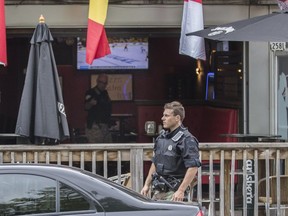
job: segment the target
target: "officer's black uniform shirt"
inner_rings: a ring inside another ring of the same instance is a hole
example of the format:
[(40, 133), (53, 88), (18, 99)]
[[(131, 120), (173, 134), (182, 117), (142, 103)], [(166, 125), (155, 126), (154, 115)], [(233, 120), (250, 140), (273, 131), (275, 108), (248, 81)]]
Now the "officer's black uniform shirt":
[(159, 175), (168, 176), (184, 177), (184, 176), (188, 167), (197, 167), (201, 166), (199, 158), (199, 145), (197, 140), (187, 129), (181, 126), (175, 130), (171, 132), (165, 131), (163, 130), (157, 138), (155, 142), (154, 149), (154, 156), (152, 160), (156, 167), (156, 171)]

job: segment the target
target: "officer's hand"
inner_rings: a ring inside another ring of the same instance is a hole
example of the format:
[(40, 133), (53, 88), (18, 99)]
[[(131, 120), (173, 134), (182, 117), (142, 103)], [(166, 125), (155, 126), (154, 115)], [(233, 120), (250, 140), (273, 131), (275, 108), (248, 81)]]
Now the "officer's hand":
[(172, 201), (183, 201), (184, 199), (184, 192), (178, 190), (173, 194), (172, 199)]
[(144, 185), (144, 187), (142, 189), (140, 193), (145, 196), (148, 196), (149, 188), (149, 186)]

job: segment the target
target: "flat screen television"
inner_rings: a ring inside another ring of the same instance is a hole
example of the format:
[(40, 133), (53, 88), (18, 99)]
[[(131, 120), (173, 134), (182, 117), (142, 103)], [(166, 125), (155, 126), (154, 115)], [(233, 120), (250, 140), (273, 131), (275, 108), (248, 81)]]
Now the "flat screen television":
[(91, 65), (86, 63), (86, 38), (82, 38), (78, 37), (77, 40), (77, 70), (110, 70), (114, 71), (121, 70), (125, 71), (130, 70), (147, 70), (149, 66), (148, 57), (148, 37), (112, 37), (108, 38), (111, 54), (101, 58), (95, 59)]

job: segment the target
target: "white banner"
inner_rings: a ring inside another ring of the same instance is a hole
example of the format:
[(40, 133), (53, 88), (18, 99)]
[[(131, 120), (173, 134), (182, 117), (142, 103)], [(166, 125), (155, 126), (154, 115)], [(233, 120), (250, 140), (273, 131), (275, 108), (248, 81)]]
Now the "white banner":
[(205, 49), (204, 38), (199, 37), (195, 36), (186, 36), (186, 34), (192, 32), (196, 31), (201, 30), (204, 28), (203, 19), (203, 13), (202, 0), (184, 0), (183, 14), (182, 21), (181, 34), (179, 52), (180, 54), (187, 55), (196, 59), (199, 59), (206, 60), (206, 54)]

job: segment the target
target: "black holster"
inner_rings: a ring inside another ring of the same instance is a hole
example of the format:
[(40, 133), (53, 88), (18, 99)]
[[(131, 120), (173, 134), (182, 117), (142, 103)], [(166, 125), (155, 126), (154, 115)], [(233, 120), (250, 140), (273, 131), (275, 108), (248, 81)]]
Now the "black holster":
[(157, 190), (162, 192), (173, 191), (177, 191), (182, 181), (174, 177), (168, 177), (164, 178), (164, 177), (157, 174), (158, 173), (153, 173), (152, 176), (152, 190)]

